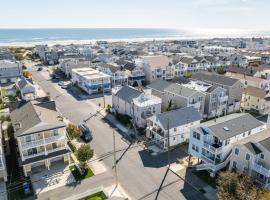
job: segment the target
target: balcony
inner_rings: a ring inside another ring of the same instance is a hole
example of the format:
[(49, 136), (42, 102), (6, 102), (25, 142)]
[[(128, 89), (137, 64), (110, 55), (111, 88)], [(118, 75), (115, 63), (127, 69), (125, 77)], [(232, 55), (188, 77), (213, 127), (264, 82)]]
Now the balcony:
[(266, 177), (270, 177), (270, 169), (265, 168), (262, 164), (260, 164), (257, 162), (253, 162), (252, 166), (252, 170), (253, 170), (265, 176)]
[(21, 143), (22, 149), (27, 149), (43, 145), (44, 143), (43, 139), (39, 139), (41, 140), (34, 140), (29, 142)]
[(218, 100), (221, 102), (227, 102), (228, 100), (228, 96), (222, 96), (220, 97), (219, 95)]
[(62, 147), (58, 147), (53, 149), (47, 150), (47, 152), (48, 154), (54, 152), (59, 151), (67, 148), (64, 146), (60, 146)]
[(222, 146), (220, 146), (216, 144), (209, 144), (205, 142), (204, 141), (204, 146), (203, 147), (207, 150), (211, 152), (216, 155), (222, 153)]
[(45, 138), (45, 142), (46, 144), (56, 142), (60, 140), (65, 139), (65, 136), (63, 135), (56, 135), (58, 136), (53, 136)]
[(23, 155), (23, 156), (25, 160), (28, 159), (42, 155), (46, 154), (45, 153), (45, 151), (41, 151), (35, 154), (29, 155)]

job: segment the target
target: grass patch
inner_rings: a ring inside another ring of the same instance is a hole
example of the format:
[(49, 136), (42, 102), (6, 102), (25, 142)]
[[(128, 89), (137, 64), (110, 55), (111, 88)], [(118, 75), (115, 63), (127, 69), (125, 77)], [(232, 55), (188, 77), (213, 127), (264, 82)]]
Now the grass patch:
[(132, 118), (130, 116), (118, 113), (115, 113), (115, 118), (121, 123), (126, 126), (131, 128), (132, 126), (131, 120)]
[[(8, 199), (11, 200), (17, 200), (22, 199), (33, 196), (34, 194), (31, 182), (29, 177), (27, 177), (24, 182), (26, 182), (30, 185), (30, 189), (28, 193), (24, 193), (23, 186), (23, 182), (22, 184), (20, 180), (19, 183), (13, 182), (9, 185), (7, 183)], [(13, 181), (16, 179), (12, 179)], [(16, 181), (18, 181), (17, 179)]]
[(194, 170), (192, 173), (199, 177), (201, 179), (209, 185), (213, 187), (214, 188), (216, 188), (216, 179), (210, 176), (209, 172), (205, 170), (198, 171)]
[(86, 169), (84, 174), (82, 176), (79, 171), (75, 165), (74, 165), (70, 167), (70, 169), (73, 175), (76, 180), (76, 181), (80, 181), (87, 178), (94, 176), (94, 174), (90, 168), (88, 168)]
[(107, 199), (107, 198), (103, 191), (96, 193), (85, 197), (78, 200), (103, 200)]

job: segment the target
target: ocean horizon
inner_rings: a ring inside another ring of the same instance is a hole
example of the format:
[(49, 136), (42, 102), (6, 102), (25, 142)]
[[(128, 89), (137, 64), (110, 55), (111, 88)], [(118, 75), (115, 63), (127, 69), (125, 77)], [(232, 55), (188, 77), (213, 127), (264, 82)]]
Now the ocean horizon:
[(108, 40), (118, 40), (143, 39), (147, 40), (156, 39), (176, 39), (195, 38), (218, 37), (239, 37), (268, 36), (270, 35), (268, 31), (258, 32), (246, 32), (242, 31), (242, 33), (236, 31), (226, 35), (224, 31), (220, 31), (221, 34), (209, 31), (206, 30), (193, 32), (186, 30), (167, 29), (157, 28), (0, 28), (0, 44), (23, 43), (37, 43), (59, 41), (65, 41)]

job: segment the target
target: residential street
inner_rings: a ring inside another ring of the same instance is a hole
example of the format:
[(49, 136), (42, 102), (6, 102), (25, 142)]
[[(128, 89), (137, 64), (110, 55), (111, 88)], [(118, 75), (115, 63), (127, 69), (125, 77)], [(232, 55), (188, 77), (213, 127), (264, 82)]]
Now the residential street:
[[(145, 200), (151, 200), (155, 199), (164, 200), (177, 200), (181, 199), (196, 200), (202, 200), (206, 198), (190, 186), (172, 172), (167, 170), (167, 155), (165, 154), (154, 156), (150, 155), (143, 147), (137, 144), (130, 145), (127, 141), (123, 139), (121, 135), (117, 131), (116, 136), (116, 143), (117, 149), (122, 149), (126, 148), (128, 150), (118, 152), (117, 157), (117, 170), (119, 183), (132, 199)], [(66, 90), (61, 88), (57, 83), (51, 82), (48, 72), (44, 70), (40, 72), (32, 70), (34, 80), (45, 92), (49, 94), (56, 103), (57, 107), (64, 117), (77, 124), (82, 122), (94, 113), (95, 113), (98, 107), (97, 100), (81, 100), (75, 97)], [(105, 121), (103, 116), (99, 114), (87, 121), (87, 124), (93, 132), (93, 140), (91, 141), (91, 145), (98, 157), (108, 154), (102, 161), (110, 172), (114, 174), (113, 163), (113, 155), (107, 153), (113, 151), (113, 128)], [(172, 160), (177, 157), (180, 158), (186, 155), (185, 153), (180, 151), (176, 151), (171, 154)], [(100, 97), (100, 103), (102, 103), (102, 99)]]

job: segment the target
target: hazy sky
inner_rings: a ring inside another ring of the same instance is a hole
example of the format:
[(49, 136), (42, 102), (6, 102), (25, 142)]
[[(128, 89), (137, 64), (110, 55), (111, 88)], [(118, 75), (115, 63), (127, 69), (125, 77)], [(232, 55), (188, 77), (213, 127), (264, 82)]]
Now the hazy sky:
[(100, 27), (107, 28), (113, 27), (122, 28), (133, 27), (154, 28), (199, 29), (237, 29), (260, 30), (270, 30), (270, 0), (23, 0), (0, 0), (1, 9), (0, 16), (0, 28), (38, 28), (85, 27)]

